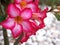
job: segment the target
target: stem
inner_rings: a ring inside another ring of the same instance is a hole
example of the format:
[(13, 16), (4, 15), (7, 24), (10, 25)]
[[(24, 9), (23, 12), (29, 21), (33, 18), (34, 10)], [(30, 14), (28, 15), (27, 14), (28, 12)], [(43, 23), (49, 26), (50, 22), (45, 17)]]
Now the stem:
[(6, 29), (4, 28), (2, 28), (3, 32), (4, 41), (4, 45), (9, 45), (9, 42)]
[(23, 36), (23, 31), (22, 34), (18, 37), (14, 43), (14, 45), (18, 45), (19, 41), (21, 40)]

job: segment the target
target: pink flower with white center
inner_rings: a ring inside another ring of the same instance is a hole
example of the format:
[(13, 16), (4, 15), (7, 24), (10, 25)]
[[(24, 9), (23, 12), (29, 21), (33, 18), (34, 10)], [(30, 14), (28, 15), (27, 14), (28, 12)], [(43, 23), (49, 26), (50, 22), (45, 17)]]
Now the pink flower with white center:
[(7, 29), (11, 29), (12, 34), (14, 38), (18, 37), (22, 32), (22, 31), (29, 35), (30, 35), (34, 32), (35, 33), (30, 21), (28, 20), (31, 19), (32, 15), (32, 12), (30, 8), (26, 8), (21, 11), (13, 4), (9, 4), (11, 5), (8, 5), (7, 12), (8, 14), (8, 18), (4, 21), (2, 22), (2, 26)]

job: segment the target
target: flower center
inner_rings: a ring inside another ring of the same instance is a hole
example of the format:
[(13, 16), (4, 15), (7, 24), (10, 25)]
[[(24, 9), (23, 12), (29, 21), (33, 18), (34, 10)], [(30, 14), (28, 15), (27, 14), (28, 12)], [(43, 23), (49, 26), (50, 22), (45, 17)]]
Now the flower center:
[(24, 1), (23, 1), (19, 4), (23, 7), (26, 6), (27, 3)]
[(23, 18), (22, 20), (22, 17), (18, 16), (14, 18), (16, 19), (15, 20), (18, 24), (22, 22)]

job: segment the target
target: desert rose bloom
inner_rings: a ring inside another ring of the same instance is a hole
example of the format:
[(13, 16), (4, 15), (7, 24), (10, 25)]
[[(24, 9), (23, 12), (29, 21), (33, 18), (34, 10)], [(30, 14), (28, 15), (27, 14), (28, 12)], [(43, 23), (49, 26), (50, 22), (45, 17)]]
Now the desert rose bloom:
[[(31, 22), (28, 20), (31, 19), (32, 16), (32, 12), (30, 8), (25, 8), (24, 10), (21, 11), (17, 7), (16, 8), (14, 4), (10, 4), (10, 5), (9, 4), (7, 9), (8, 17), (6, 20), (2, 22), (2, 26), (7, 29), (11, 29), (11, 31), (14, 38), (18, 37), (22, 33), (22, 31), (27, 34), (28, 36), (34, 33), (33, 32), (35, 33), (34, 28), (33, 28), (33, 25), (31, 25)], [(35, 25), (35, 24), (34, 24)], [(35, 27), (36, 27), (36, 26)]]
[[(44, 24), (44, 19), (46, 18), (47, 9), (46, 9), (42, 11), (40, 9), (38, 6), (34, 1), (38, 1), (38, 0), (14, 0), (15, 1), (15, 3), (11, 3), (8, 5), (8, 8), (7, 8), (7, 14), (8, 14), (8, 16), (5, 21), (5, 20), (1, 23), (3, 27), (7, 29), (10, 29), (14, 38), (16, 38), (19, 37), (19, 35), (21, 35), (22, 31), (24, 34), (22, 38), (20, 41), (22, 44), (23, 42), (27, 41), (28, 38), (29, 38), (30, 35), (36, 34), (36, 31), (39, 29), (43, 28), (46, 25)], [(33, 2), (32, 2), (33, 1)], [(34, 2), (34, 3), (33, 2)]]
[[(18, 0), (15, 0), (15, 1), (17, 8), (18, 8), (21, 10), (20, 5), (22, 8), (30, 8), (32, 10), (33, 13), (32, 15), (33, 15), (33, 17), (35, 17), (34, 19), (36, 18), (38, 18), (36, 19), (40, 24), (39, 24), (40, 25), (40, 28), (44, 27), (45, 25), (44, 25), (44, 22), (43, 19), (46, 17), (46, 13), (47, 12), (46, 9), (42, 11), (40, 10), (40, 8), (38, 7), (38, 5), (36, 5), (37, 4), (32, 2), (32, 0), (28, 0), (28, 1), (27, 0), (20, 0), (18, 1)], [(38, 1), (38, 0), (35, 0), (35, 1)], [(39, 17), (40, 17), (40, 20)], [(28, 2), (28, 1), (30, 1)], [(39, 16), (37, 17), (37, 16)], [(41, 19), (41, 18), (43, 18)], [(18, 3), (17, 3), (18, 2)], [(36, 22), (36, 21), (35, 22)], [(37, 24), (37, 23), (36, 23)]]

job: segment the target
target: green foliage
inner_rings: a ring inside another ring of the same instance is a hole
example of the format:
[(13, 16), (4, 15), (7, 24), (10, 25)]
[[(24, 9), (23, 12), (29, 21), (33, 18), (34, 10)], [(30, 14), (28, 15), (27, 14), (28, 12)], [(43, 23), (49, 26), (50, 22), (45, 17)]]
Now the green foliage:
[(55, 14), (55, 15), (58, 21), (59, 20), (60, 22), (60, 14)]
[(54, 5), (60, 5), (60, 0), (41, 0), (40, 1), (42, 4), (51, 5), (49, 6)]
[(0, 22), (4, 21), (6, 19), (7, 15), (0, 15)]
[(5, 6), (9, 4), (10, 2), (10, 0), (1, 0), (1, 4), (5, 5)]
[(5, 10), (6, 12), (6, 8), (7, 6), (10, 2), (10, 0), (0, 0), (0, 22), (4, 21), (5, 20), (7, 16)]

